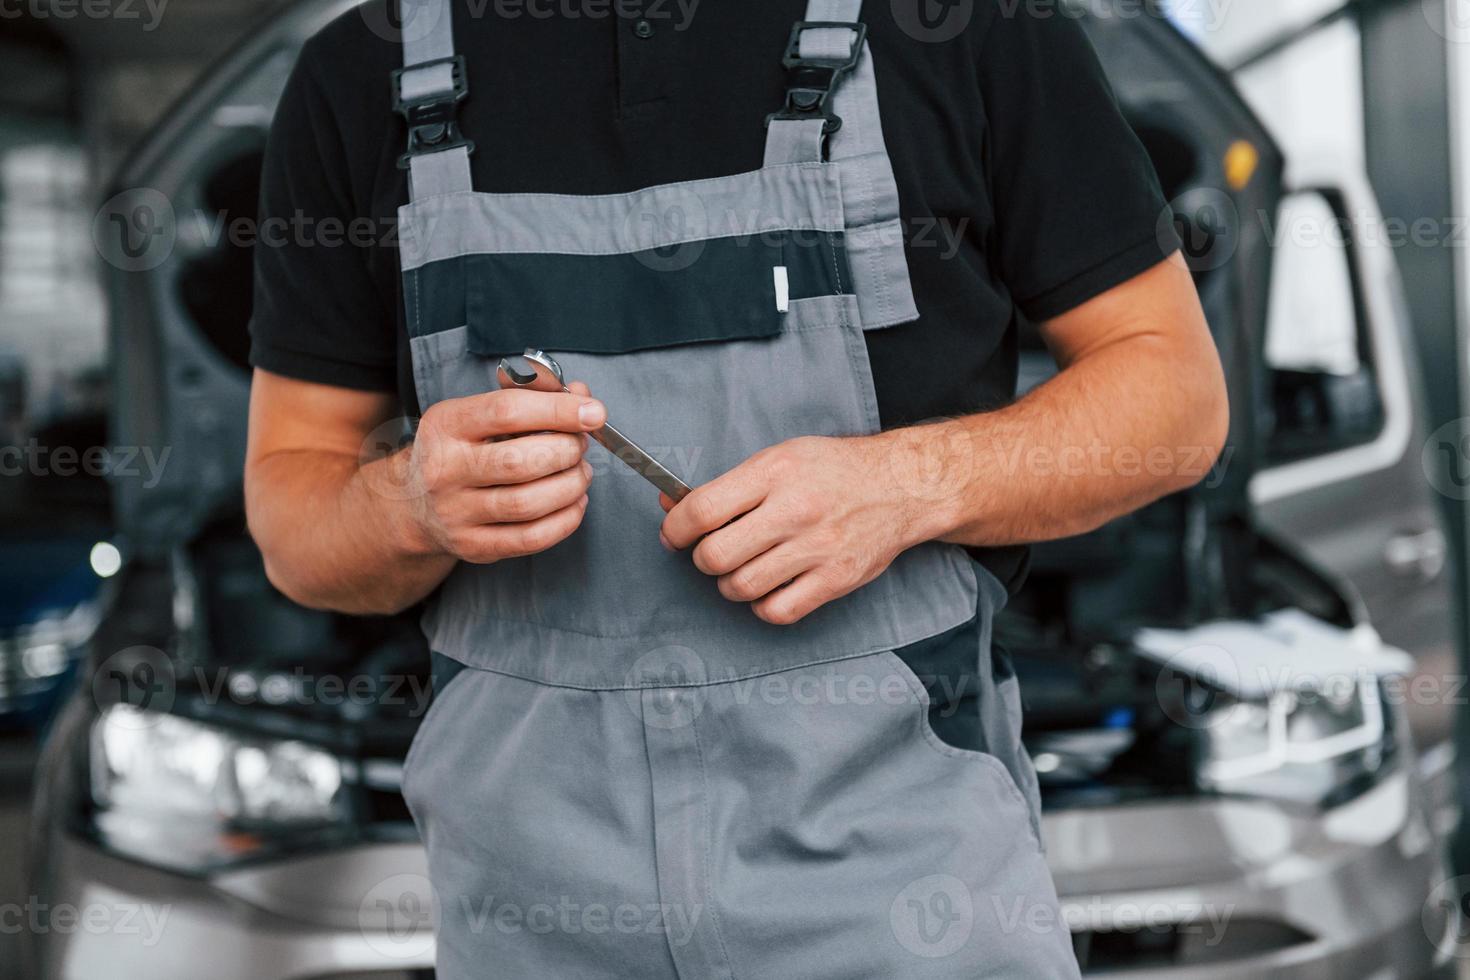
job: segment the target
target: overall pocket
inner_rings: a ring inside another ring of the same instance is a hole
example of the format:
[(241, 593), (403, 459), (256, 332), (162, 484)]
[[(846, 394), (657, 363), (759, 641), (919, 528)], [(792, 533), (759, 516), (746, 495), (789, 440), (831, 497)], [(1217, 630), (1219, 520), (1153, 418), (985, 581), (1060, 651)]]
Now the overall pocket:
[(942, 757), (987, 768), (1003, 786), (1008, 796), (1025, 817), (1025, 823), (1038, 850), (1043, 850), (1036, 814), (1008, 766), (998, 757), (986, 751), (952, 745), (937, 734), (930, 720), (931, 699), (927, 688), (906, 661), (896, 653), (890, 651), (882, 655), (893, 669), (906, 683), (916, 699), (916, 723), (923, 741)]
[(762, 240), (719, 239), (621, 255), (603, 256), (530, 254), (469, 256), (466, 262), (466, 309), (469, 353), (494, 358), (532, 348), (563, 352), (618, 354), (688, 344), (771, 337), (781, 332), (783, 317), (777, 307), (776, 280), (783, 263), (781, 247)]

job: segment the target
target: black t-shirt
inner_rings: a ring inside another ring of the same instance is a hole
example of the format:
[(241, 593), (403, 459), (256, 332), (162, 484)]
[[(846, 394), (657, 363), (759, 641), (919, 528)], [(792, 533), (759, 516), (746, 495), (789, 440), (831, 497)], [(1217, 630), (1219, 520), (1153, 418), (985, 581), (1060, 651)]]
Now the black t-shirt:
[[(978, 0), (963, 31), (945, 42), (894, 18), (890, 3), (865, 4), (886, 143), (896, 174), (919, 321), (865, 334), (884, 427), (999, 407), (1014, 397), (1020, 325), (1060, 314), (1158, 263), (1173, 247), (1158, 225), (1165, 206), (1147, 154), (1124, 122), (1088, 40), (1073, 17)], [(804, 15), (805, 0), (704, 0), (694, 6), (648, 1), (642, 18), (628, 14), (639, 2), (581, 3), (454, 3), (455, 44), (466, 59), (470, 94), (460, 108), (461, 129), (478, 145), (470, 160), (476, 191), (603, 194), (760, 168), (766, 116), (782, 103), (786, 74), (779, 59), (792, 24)], [(405, 121), (391, 109), (389, 76), (402, 62), (382, 0), (373, 1), (336, 19), (306, 44), (276, 113), (264, 164), (252, 321), (252, 364), (279, 374), (334, 386), (399, 392), (408, 415), (416, 412), (393, 231), (396, 208), (406, 200), (406, 173), (396, 165), (406, 139)], [(1024, 572), (1024, 548), (979, 551), (976, 556), (1013, 588)]]

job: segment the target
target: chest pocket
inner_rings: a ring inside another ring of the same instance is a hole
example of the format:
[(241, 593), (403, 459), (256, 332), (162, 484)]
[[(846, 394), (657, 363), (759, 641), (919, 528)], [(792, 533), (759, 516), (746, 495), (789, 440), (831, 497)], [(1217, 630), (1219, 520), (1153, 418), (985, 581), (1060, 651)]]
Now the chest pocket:
[[(563, 195), (455, 195), (419, 203), (403, 211), (401, 223), (410, 334), (417, 340), (462, 327), (467, 331), (465, 350), (482, 357), (500, 357), (532, 346), (550, 351), (616, 354), (687, 344), (774, 337), (783, 330), (792, 301), (854, 293), (844, 242), (840, 178), (834, 166), (809, 164), (778, 167), (731, 177), (651, 188), (624, 195), (578, 197)], [(420, 390), (425, 405), (448, 393)]]
[(843, 295), (846, 261), (839, 234), (782, 230), (747, 237), (701, 240), (617, 255), (533, 254), (479, 254), (465, 258), (465, 314), (469, 352), (488, 357), (518, 353), (527, 347), (606, 354), (623, 353), (684, 344), (773, 337), (780, 333), (792, 299)]

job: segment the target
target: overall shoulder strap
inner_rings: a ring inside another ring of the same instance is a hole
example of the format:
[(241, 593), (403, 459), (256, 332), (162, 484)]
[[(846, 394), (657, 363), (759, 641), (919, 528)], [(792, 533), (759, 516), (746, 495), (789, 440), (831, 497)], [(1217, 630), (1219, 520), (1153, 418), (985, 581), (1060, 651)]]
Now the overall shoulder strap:
[[(828, 141), (843, 125), (843, 119), (834, 112), (833, 94), (839, 80), (856, 70), (866, 51), (866, 26), (860, 20), (862, 0), (808, 0), (805, 19), (793, 25), (782, 60), (789, 73), (785, 105), (767, 118), (766, 166), (824, 160)], [(872, 74), (859, 72), (847, 84), (872, 85)]]
[(893, 166), (887, 154), (879, 108), (875, 66), (860, 17), (861, 0), (808, 0), (807, 19), (793, 26), (783, 61), (789, 71), (785, 106), (768, 118), (764, 166), (827, 161), (839, 168), (844, 220), (843, 243), (865, 330), (912, 321), (918, 317), (905, 252), (906, 238)]
[(400, 7), (403, 56), (403, 67), (392, 72), (394, 110), (404, 115), (408, 125), (407, 151), (398, 159), (400, 168), (409, 169), (410, 199), (417, 200), (471, 189), (469, 158), (475, 144), (462, 136), (457, 123), (458, 105), (469, 95), (467, 72), (463, 56), (455, 53), (452, 20), (452, 0), (398, 0)]

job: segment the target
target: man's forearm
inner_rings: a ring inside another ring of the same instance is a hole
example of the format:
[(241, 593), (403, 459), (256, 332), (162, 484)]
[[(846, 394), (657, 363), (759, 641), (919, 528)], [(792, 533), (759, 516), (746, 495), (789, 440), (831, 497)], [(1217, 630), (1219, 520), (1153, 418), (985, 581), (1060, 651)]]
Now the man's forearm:
[(938, 539), (971, 546), (997, 546), (1049, 540), (1083, 533), (1203, 478), (1218, 458), (1228, 427), (1228, 410), (1218, 376), (1201, 381), (1196, 373), (1179, 371), (1180, 353), (1166, 338), (1146, 335), (1093, 352), (1011, 406), (999, 410), (884, 434), (893, 441), (894, 476), (910, 506), (918, 540)]
[(404, 454), (363, 464), (356, 458), (319, 451), (277, 452), (253, 462), (247, 484), (247, 508), (251, 530), (266, 557), (267, 574), (274, 585), (295, 601), (308, 606), (358, 614), (386, 614), (403, 610), (428, 595), (452, 570), (456, 558), (429, 545), (414, 518), (415, 496), (402, 479)]

